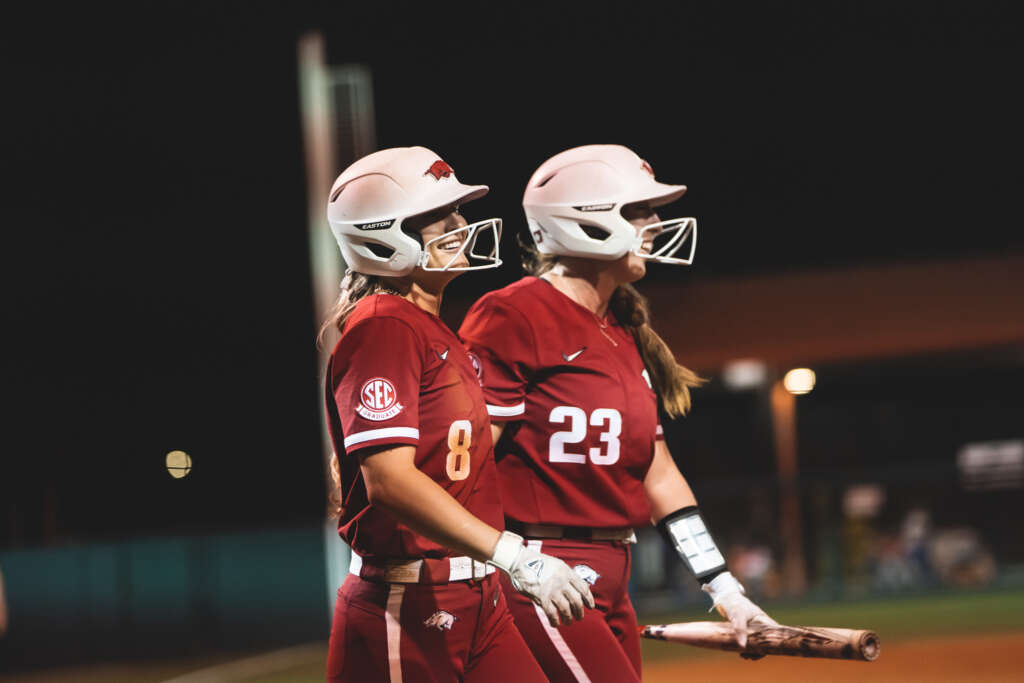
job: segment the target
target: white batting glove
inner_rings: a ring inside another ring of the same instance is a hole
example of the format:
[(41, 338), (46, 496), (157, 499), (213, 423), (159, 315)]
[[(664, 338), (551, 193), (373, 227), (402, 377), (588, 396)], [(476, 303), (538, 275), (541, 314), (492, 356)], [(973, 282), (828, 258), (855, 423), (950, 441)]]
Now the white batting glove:
[(717, 609), (721, 615), (730, 621), (734, 629), (737, 642), (741, 649), (746, 647), (749, 625), (755, 619), (762, 624), (776, 625), (778, 623), (772, 619), (759, 607), (745, 596), (743, 586), (727, 571), (718, 575), (710, 582), (702, 586), (702, 590), (707, 593), (713, 600), (713, 609)]
[(567, 624), (582, 619), (584, 606), (594, 609), (595, 603), (588, 585), (560, 559), (536, 551), (523, 545), (523, 537), (505, 530), (501, 536), (488, 563), (506, 572), (514, 588), (534, 601), (546, 614), (552, 626), (557, 627), (563, 622)]

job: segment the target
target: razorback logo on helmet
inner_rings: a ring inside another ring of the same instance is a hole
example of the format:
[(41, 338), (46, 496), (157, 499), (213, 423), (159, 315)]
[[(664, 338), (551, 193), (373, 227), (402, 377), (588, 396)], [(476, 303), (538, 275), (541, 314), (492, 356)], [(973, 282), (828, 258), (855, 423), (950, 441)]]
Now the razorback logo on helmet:
[(397, 400), (397, 392), (393, 383), (386, 378), (376, 377), (365, 382), (360, 391), (360, 404), (356, 408), (356, 412), (365, 419), (380, 421), (392, 418), (400, 413), (404, 408)]
[(434, 176), (436, 180), (453, 175), (454, 171), (447, 163), (439, 159), (430, 166), (424, 174), (430, 174)]
[(436, 628), (440, 631), (450, 630), (458, 618), (447, 611), (441, 610), (436, 612), (424, 621), (424, 625), (429, 628), (431, 627)]
[(652, 167), (646, 160), (642, 160), (642, 168), (653, 178), (655, 175)]

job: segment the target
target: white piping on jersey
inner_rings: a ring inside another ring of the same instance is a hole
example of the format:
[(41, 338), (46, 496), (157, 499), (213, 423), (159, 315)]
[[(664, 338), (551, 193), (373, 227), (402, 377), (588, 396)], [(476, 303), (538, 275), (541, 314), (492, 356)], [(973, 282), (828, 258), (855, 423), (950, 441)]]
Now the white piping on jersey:
[[(560, 656), (578, 683), (592, 683), (576, 657), (556, 627), (551, 626), (546, 615), (539, 605), (534, 604), (535, 611), (546, 633)], [(542, 541), (538, 540), (527, 540), (527, 546), (539, 552), (541, 551)]]
[(509, 407), (498, 406), (487, 404), (487, 411), (490, 416), (501, 417), (507, 417), (521, 415), (525, 413), (525, 402), (522, 402), (513, 406)]
[(377, 439), (399, 437), (419, 439), (419, 431), (417, 428), (403, 427), (390, 427), (356, 433), (345, 437), (344, 444), (345, 448), (364, 442)]
[(404, 584), (390, 584), (385, 616), (389, 675), (390, 683), (402, 683), (400, 640), (401, 631), (400, 612), (405, 588)]

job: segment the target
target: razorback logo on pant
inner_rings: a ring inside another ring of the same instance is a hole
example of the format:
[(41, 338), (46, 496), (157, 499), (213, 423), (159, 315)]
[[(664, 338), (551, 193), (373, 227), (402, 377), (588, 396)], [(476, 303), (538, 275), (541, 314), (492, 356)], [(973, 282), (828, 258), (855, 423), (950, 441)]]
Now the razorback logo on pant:
[(445, 610), (441, 610), (436, 612), (423, 622), (427, 628), (434, 627), (441, 631), (450, 630), (457, 618)]

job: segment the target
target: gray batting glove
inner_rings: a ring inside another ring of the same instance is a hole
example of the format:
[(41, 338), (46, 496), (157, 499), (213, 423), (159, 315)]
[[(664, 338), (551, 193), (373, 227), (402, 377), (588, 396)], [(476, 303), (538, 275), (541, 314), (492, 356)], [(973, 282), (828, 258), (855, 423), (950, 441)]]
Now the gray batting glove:
[(776, 625), (778, 623), (772, 619), (759, 607), (745, 596), (745, 591), (742, 585), (727, 571), (718, 575), (710, 582), (702, 586), (702, 590), (712, 598), (713, 604), (712, 609), (717, 609), (721, 615), (730, 621), (734, 629), (736, 640), (741, 649), (746, 647), (750, 623), (755, 620), (760, 624)]
[(501, 536), (488, 563), (506, 572), (514, 588), (534, 601), (546, 614), (551, 625), (556, 627), (563, 623), (569, 624), (584, 617), (584, 606), (594, 609), (595, 603), (588, 584), (558, 558), (538, 552), (523, 545), (523, 537), (505, 530)]

